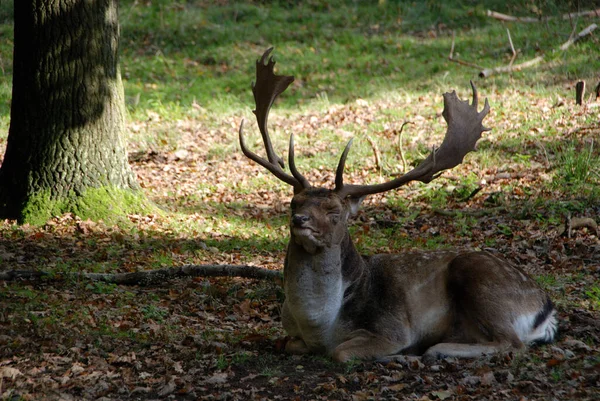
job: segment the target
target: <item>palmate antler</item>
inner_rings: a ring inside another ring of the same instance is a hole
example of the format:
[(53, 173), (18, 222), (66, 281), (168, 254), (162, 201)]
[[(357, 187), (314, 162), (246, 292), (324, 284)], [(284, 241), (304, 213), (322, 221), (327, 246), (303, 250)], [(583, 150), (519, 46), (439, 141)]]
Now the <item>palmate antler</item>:
[(276, 154), (273, 148), (268, 131), (267, 125), (269, 112), (271, 107), (277, 96), (287, 89), (287, 88), (293, 81), (295, 77), (278, 75), (274, 74), (273, 70), (275, 63), (272, 57), (265, 63), (273, 48), (269, 48), (256, 63), (256, 82), (252, 84), (252, 90), (254, 95), (256, 107), (253, 111), (256, 117), (257, 121), (263, 140), (268, 160), (262, 158), (248, 149), (245, 143), (243, 132), (243, 120), (239, 129), (239, 138), (241, 147), (244, 154), (249, 158), (262, 166), (272, 173), (278, 178), (294, 187), (294, 192), (297, 193), (306, 188), (310, 187), (308, 181), (297, 171), (294, 160), (294, 147), (293, 134), (290, 139), (289, 154), (289, 166), (292, 176), (283, 171), (284, 165), (283, 159)]
[[(444, 109), (442, 115), (448, 124), (448, 128), (441, 146), (433, 151), (427, 158), (414, 169), (403, 175), (385, 183), (370, 185), (346, 185), (343, 181), (343, 173), (346, 159), (351, 146), (352, 140), (346, 145), (336, 169), (335, 192), (341, 197), (362, 197), (391, 190), (402, 186), (412, 181), (420, 181), (426, 183), (438, 177), (442, 171), (455, 167), (462, 162), (465, 155), (474, 149), (483, 132), (489, 130), (482, 125), (483, 118), (489, 113), (490, 108), (486, 98), (483, 110), (478, 112), (478, 95), (475, 85), (471, 82), (473, 93), (473, 100), (471, 105), (466, 101), (460, 101), (455, 91), (444, 94)], [(291, 176), (283, 170), (284, 162), (274, 151), (267, 129), (267, 123), (269, 111), (274, 101), (295, 79), (291, 76), (282, 76), (274, 74), (273, 69), (275, 63), (271, 57), (265, 65), (265, 62), (273, 48), (269, 48), (256, 64), (256, 83), (252, 85), (256, 106), (255, 113), (266, 151), (268, 160), (262, 158), (249, 150), (246, 146), (243, 135), (243, 120), (239, 130), (239, 137), (242, 150), (245, 155), (268, 170), (281, 180), (293, 186), (295, 194), (310, 187), (309, 181), (297, 171), (294, 160), (294, 138), (291, 134), (288, 159)]]
[(341, 157), (336, 171), (335, 190), (341, 197), (351, 196), (355, 198), (388, 191), (404, 185), (412, 181), (420, 181), (426, 183), (438, 177), (442, 171), (453, 168), (462, 162), (465, 155), (475, 149), (476, 142), (480, 139), (483, 132), (490, 130), (482, 125), (483, 120), (490, 110), (489, 104), (486, 97), (483, 110), (478, 113), (478, 96), (476, 86), (471, 82), (473, 93), (473, 101), (471, 105), (466, 101), (461, 101), (454, 91), (444, 94), (444, 109), (442, 115), (448, 124), (448, 128), (441, 146), (433, 151), (427, 158), (411, 171), (388, 182), (372, 185), (344, 185), (343, 180), (343, 172), (346, 158), (352, 141), (348, 143)]

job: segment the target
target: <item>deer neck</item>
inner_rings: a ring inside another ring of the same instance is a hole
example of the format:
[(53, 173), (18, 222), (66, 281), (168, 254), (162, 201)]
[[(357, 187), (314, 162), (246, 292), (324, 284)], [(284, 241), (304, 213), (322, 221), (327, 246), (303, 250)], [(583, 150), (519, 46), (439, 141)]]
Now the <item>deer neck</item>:
[(343, 239), (340, 243), (324, 247), (313, 253), (308, 252), (292, 238), (289, 244), (284, 268), (286, 301), (292, 308), (297, 319), (311, 326), (329, 326), (335, 322), (343, 304), (344, 294), (353, 279), (363, 276), (364, 266), (364, 261), (355, 248), (347, 231)]

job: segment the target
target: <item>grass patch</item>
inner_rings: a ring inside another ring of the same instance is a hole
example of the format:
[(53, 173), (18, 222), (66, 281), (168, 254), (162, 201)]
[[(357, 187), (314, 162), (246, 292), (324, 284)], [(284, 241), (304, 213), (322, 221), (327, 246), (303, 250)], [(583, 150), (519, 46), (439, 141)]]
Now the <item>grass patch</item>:
[(119, 223), (124, 224), (128, 223), (124, 216), (129, 213), (137, 213), (160, 212), (143, 194), (117, 188), (101, 187), (103, 188), (91, 188), (79, 197), (74, 194), (72, 198), (64, 198), (56, 199), (47, 191), (41, 192), (29, 198), (23, 209), (20, 221), (26, 223), (38, 226), (45, 224), (52, 217), (61, 215), (67, 211), (71, 211), (82, 219), (90, 219), (95, 221), (102, 220), (109, 224)]
[(578, 141), (567, 141), (555, 144), (550, 151), (554, 158), (554, 164), (556, 180), (554, 181), (555, 189), (561, 188), (566, 192), (579, 197), (590, 197), (595, 198), (599, 195), (600, 177), (600, 152), (596, 149), (597, 145), (592, 138), (589, 144), (583, 144)]
[(593, 309), (597, 311), (600, 311), (600, 287), (598, 286), (591, 286), (590, 289), (585, 292), (588, 298), (592, 308)]

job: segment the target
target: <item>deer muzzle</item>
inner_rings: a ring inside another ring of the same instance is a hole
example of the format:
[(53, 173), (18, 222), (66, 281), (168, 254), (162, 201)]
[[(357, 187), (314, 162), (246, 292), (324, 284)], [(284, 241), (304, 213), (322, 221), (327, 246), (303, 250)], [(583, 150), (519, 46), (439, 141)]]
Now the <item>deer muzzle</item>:
[(310, 222), (310, 217), (302, 214), (294, 214), (292, 217), (292, 225), (296, 227), (303, 227), (309, 220)]

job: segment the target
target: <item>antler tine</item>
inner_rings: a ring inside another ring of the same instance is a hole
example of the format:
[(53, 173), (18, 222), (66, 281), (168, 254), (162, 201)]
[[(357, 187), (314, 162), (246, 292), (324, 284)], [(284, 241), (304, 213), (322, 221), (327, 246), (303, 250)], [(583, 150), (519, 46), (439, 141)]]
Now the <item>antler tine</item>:
[(296, 167), (295, 163), (294, 140), (294, 135), (293, 132), (290, 136), (289, 149), (288, 156), (289, 154), (288, 160), (289, 168), (294, 178), (300, 183), (303, 188), (309, 188), (310, 185), (307, 179), (301, 174), (299, 172)]
[(344, 188), (343, 179), (343, 175), (346, 159), (352, 144), (354, 138), (351, 138), (347, 144), (340, 158), (338, 165), (336, 169), (335, 182), (335, 191), (339, 192)]
[[(416, 168), (397, 178), (384, 183), (372, 185), (342, 185), (338, 190), (338, 180), (341, 184), (342, 180), (336, 175), (336, 190), (340, 196), (344, 197), (348, 196), (359, 197), (391, 190), (404, 185), (412, 181), (420, 181), (426, 183), (438, 177), (442, 171), (455, 167), (462, 162), (465, 155), (474, 149), (483, 132), (490, 130), (482, 125), (482, 121), (489, 112), (490, 108), (487, 98), (481, 113), (477, 109), (478, 103), (476, 86), (471, 82), (473, 93), (473, 101), (471, 106), (468, 101), (460, 101), (455, 91), (444, 94), (444, 109), (442, 114), (448, 125), (445, 137), (440, 147), (436, 149), (422, 162)], [(338, 165), (338, 174), (341, 174), (340, 167)]]
[(256, 107), (253, 111), (256, 117), (258, 126), (261, 133), (267, 156), (267, 159), (262, 158), (248, 149), (245, 143), (243, 132), (243, 127), (244, 121), (240, 124), (239, 133), (239, 138), (241, 147), (244, 154), (249, 158), (265, 168), (276, 176), (276, 177), (294, 187), (294, 192), (298, 194), (302, 189), (310, 187), (308, 182), (297, 170), (293, 161), (293, 139), (291, 144), (292, 150), (290, 157), (290, 164), (295, 166), (290, 168), (293, 175), (290, 175), (283, 170), (284, 166), (283, 159), (275, 153), (267, 128), (268, 115), (271, 107), (278, 95), (285, 91), (294, 80), (294, 76), (284, 76), (274, 74), (273, 69), (276, 62), (268, 56), (272, 52), (273, 48), (269, 48), (256, 63), (256, 80), (252, 85), (252, 90), (255, 100)]
[(476, 87), (471, 79), (470, 82), (469, 80), (472, 90), (473, 94), (472, 99), (472, 107), (475, 108), (476, 111), (478, 107), (478, 93)]
[(244, 155), (269, 171), (278, 178), (288, 184), (293, 186), (296, 193), (300, 191), (304, 188), (302, 184), (295, 178), (286, 173), (281, 167), (278, 163), (272, 163), (265, 159), (259, 156), (255, 153), (249, 150), (246, 145), (245, 140), (243, 133), (244, 120), (242, 120), (239, 130), (239, 139), (241, 148)]

